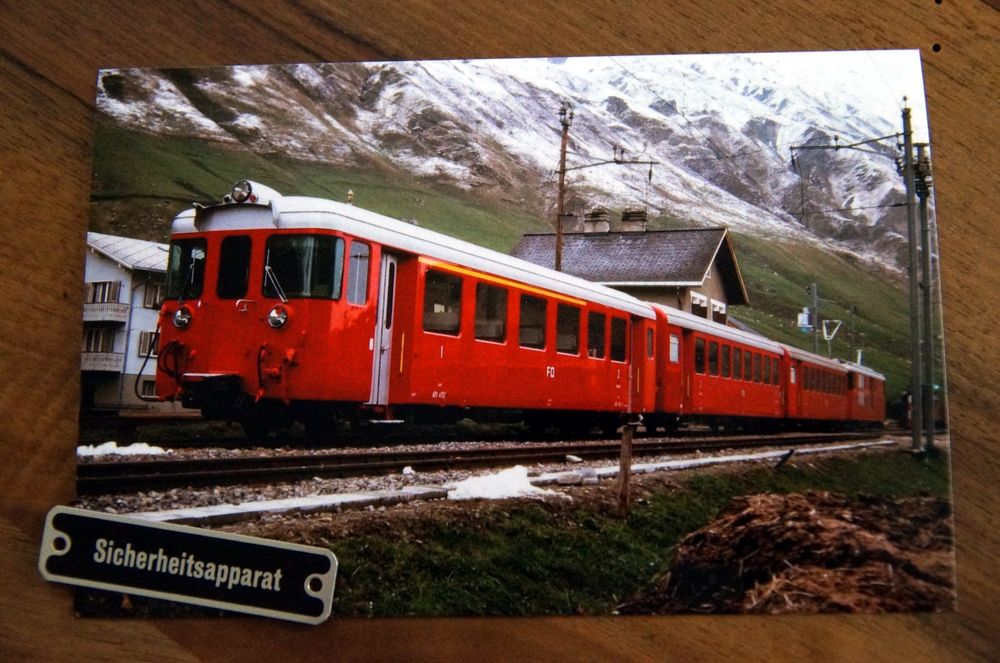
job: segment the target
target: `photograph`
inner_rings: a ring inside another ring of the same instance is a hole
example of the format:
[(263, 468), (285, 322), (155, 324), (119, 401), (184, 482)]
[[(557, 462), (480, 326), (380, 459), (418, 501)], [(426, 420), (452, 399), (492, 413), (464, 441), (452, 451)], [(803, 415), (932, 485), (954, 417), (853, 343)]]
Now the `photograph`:
[[(586, 616), (950, 612), (956, 603), (951, 447), (931, 134), (918, 49), (765, 53), (379, 61), (168, 68), (104, 68), (96, 73), (89, 218), (85, 240), (75, 507), (112, 516), (320, 548), (337, 559), (331, 618)], [(225, 617), (227, 610), (91, 588), (76, 588), (73, 609), (82, 617)], [(262, 570), (245, 591), (270, 592), (282, 574)]]

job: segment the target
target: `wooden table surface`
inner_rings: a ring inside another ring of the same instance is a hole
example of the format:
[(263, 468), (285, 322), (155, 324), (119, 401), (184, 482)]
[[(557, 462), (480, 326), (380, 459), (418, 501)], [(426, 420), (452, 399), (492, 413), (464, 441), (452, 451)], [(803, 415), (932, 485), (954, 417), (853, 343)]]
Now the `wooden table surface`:
[[(0, 660), (25, 660), (302, 658), (332, 660), (603, 660), (978, 660), (998, 657), (997, 534), (998, 427), (997, 294), (997, 115), (1000, 12), (980, 0), (779, 0), (522, 2), (415, 0), (408, 2), (263, 2), (259, 0), (139, 1), (134, 2), (5, 0), (0, 3), (0, 115), (0, 201), (6, 207), (0, 218), (0, 556)], [(941, 239), (953, 431), (959, 606), (954, 614), (866, 616), (335, 620), (314, 628), (260, 619), (125, 621), (74, 619), (68, 587), (43, 582), (37, 571), (38, 544), (46, 510), (72, 498), (79, 378), (83, 242), (88, 216), (95, 81), (97, 68), (427, 58), (850, 49), (919, 48), (923, 54), (935, 163), (934, 179)]]

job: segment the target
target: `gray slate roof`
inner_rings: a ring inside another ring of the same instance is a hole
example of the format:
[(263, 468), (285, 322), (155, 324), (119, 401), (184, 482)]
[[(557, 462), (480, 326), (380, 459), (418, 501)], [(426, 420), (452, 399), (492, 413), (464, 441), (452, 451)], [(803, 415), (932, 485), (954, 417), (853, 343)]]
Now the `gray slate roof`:
[[(711, 264), (716, 260), (726, 282), (727, 296), (731, 304), (745, 304), (748, 299), (740, 271), (725, 228), (629, 232), (564, 233), (562, 269), (569, 274), (607, 285), (694, 286), (703, 284)], [(550, 268), (554, 268), (555, 234), (525, 234), (512, 252), (513, 256)]]
[(89, 248), (105, 256), (131, 270), (139, 270), (166, 273), (168, 254), (168, 244), (93, 232), (87, 232), (87, 244)]

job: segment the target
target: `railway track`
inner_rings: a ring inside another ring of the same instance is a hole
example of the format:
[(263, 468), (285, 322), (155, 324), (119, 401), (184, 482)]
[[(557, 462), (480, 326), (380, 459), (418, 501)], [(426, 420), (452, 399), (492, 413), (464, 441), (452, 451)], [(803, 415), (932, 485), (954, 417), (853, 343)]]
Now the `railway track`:
[[(511, 446), (457, 450), (360, 452), (202, 459), (133, 461), (79, 464), (77, 468), (77, 494), (107, 494), (171, 488), (290, 482), (318, 477), (329, 478), (388, 474), (399, 472), (406, 466), (425, 471), (460, 468), (506, 466), (515, 464), (564, 462), (569, 454), (587, 460), (615, 458), (621, 453), (618, 441)], [(885, 431), (875, 433), (822, 433), (785, 436), (766, 435), (687, 440), (668, 439), (638, 440), (632, 445), (635, 457), (772, 446), (783, 446), (865, 440), (885, 436)]]

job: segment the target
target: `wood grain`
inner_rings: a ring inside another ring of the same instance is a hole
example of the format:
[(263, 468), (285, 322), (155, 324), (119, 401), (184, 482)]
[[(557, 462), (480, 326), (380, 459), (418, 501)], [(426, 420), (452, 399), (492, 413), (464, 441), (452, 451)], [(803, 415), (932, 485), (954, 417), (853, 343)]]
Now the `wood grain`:
[[(973, 0), (862, 0), (847, 3), (810, 0), (683, 2), (502, 2), (498, 0), (321, 3), (314, 1), (200, 0), (196, 2), (0, 2), (1, 173), (0, 270), (3, 296), (0, 315), (0, 659), (158, 659), (175, 660), (255, 658), (375, 660), (563, 659), (682, 660), (971, 660), (995, 658), (998, 647), (996, 508), (998, 373), (994, 342), (1000, 319), (997, 307), (997, 116), (1000, 13), (987, 3)], [(588, 619), (336, 620), (314, 629), (263, 620), (106, 621), (73, 619), (69, 589), (41, 581), (37, 571), (37, 544), (47, 509), (72, 497), (81, 325), (82, 247), (87, 221), (95, 71), (104, 66), (189, 66), (215, 64), (503, 56), (857, 49), (918, 47), (923, 53), (935, 163), (936, 198), (941, 237), (952, 410), (960, 605), (956, 614), (890, 616)]]

